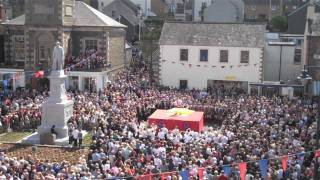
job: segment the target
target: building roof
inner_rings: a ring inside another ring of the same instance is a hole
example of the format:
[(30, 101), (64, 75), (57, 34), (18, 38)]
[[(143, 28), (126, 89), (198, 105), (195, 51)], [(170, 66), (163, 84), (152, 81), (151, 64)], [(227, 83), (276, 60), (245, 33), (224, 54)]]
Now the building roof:
[(25, 15), (20, 15), (22, 16), (19, 16), (11, 20), (5, 22), (2, 24), (15, 25), (24, 25), (25, 23)]
[(207, 22), (241, 22), (243, 21), (244, 13), (244, 5), (242, 1), (240, 0), (217, 0), (210, 4), (204, 11), (204, 20)]
[(116, 12), (116, 14), (120, 15), (126, 19), (133, 25), (139, 25), (139, 20), (138, 16), (137, 16), (135, 11), (125, 2), (127, 1), (121, 0), (115, 0), (108, 5), (103, 8), (102, 12), (107, 15), (112, 16), (112, 11)]
[(222, 24), (212, 23), (203, 23), (181, 22), (168, 22), (164, 24), (159, 42), (162, 45), (180, 45), (203, 46), (214, 46), (237, 47), (265, 47), (265, 40), (266, 26), (263, 24), (246, 24), (226, 23)]
[(116, 27), (120, 27), (122, 28), (127, 27), (104, 14), (90, 6), (83, 2), (77, 1), (76, 0), (75, 14), (74, 21), (75, 19), (73, 26), (101, 26)]
[[(95, 27), (110, 27), (125, 28), (126, 26), (118, 22), (95, 9), (85, 3), (80, 1), (76, 1), (74, 15), (74, 21), (72, 25), (73, 26)], [(9, 21), (2, 24), (11, 25), (24, 25), (25, 23), (25, 15), (22, 15)]]

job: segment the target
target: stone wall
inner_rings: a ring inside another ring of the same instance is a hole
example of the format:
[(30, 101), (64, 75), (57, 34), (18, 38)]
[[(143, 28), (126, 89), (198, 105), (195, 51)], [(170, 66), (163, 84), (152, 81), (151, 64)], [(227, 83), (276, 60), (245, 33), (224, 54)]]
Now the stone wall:
[(120, 66), (124, 65), (125, 57), (125, 37), (126, 31), (125, 33), (124, 29), (117, 29), (113, 28), (115, 29), (111, 29), (109, 34), (108, 53), (109, 53), (108, 58), (109, 63), (114, 67)]

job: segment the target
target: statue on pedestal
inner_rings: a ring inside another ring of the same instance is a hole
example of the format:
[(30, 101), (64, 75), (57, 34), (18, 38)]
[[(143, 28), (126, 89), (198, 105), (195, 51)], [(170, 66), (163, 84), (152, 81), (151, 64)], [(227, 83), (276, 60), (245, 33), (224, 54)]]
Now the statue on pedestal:
[(54, 47), (53, 54), (53, 58), (52, 71), (56, 71), (63, 70), (64, 66), (64, 58), (65, 60), (64, 54), (64, 50), (62, 46), (61, 47), (60, 42), (56, 42), (56, 46)]

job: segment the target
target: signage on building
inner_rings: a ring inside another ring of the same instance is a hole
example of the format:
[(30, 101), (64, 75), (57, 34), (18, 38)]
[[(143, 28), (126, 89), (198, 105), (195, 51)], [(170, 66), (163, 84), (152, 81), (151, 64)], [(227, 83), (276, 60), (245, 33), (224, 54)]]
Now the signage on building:
[(225, 75), (224, 80), (236, 80), (237, 79), (236, 76), (226, 76)]
[(315, 60), (320, 60), (320, 54), (314, 54), (313, 57)]

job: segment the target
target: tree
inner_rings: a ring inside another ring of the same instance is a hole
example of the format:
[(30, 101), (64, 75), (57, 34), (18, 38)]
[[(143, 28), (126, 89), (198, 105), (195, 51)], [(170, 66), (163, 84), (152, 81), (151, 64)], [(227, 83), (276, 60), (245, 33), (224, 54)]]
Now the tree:
[(287, 17), (283, 16), (277, 16), (273, 18), (272, 17), (271, 24), (271, 25), (273, 29), (274, 30), (278, 31), (283, 32), (287, 31), (288, 24), (287, 19)]

